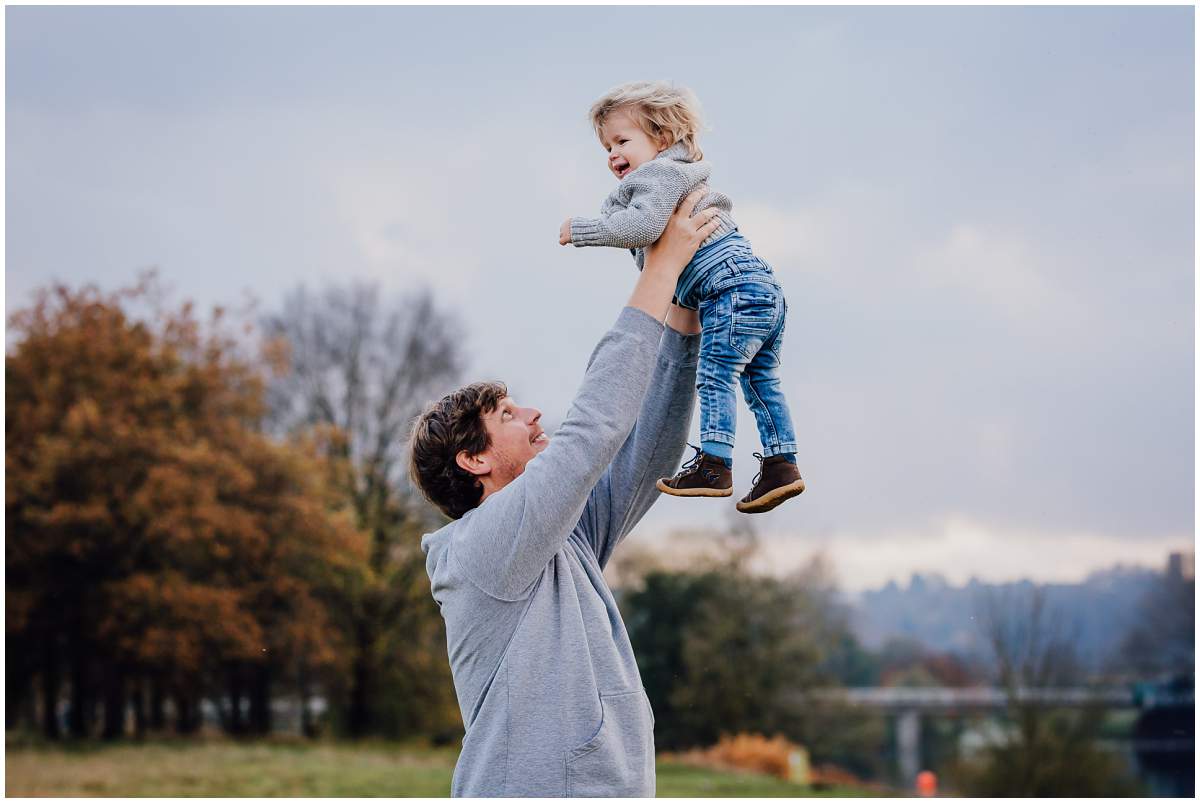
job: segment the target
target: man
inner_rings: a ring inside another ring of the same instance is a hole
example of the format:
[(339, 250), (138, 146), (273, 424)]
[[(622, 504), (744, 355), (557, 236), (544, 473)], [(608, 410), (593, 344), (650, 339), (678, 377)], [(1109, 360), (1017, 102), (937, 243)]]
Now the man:
[[(539, 425), (540, 411), (516, 405), (499, 383), (475, 383), (433, 404), (416, 420), (412, 437), (412, 476), (428, 498), (456, 521), (421, 539), (434, 595), (446, 624), (449, 657), (466, 733), (451, 787), (454, 796), (654, 796), (653, 716), (621, 616), (601, 572), (615, 548), (657, 498), (656, 479), (670, 475), (682, 452), (693, 408), (699, 325), (695, 314), (669, 305), (678, 275), (718, 222), (712, 209), (690, 216), (702, 192), (684, 199), (660, 240), (651, 248), (628, 304), (593, 352), (583, 383), (562, 426), (551, 441)], [(671, 306), (670, 328), (661, 323)]]

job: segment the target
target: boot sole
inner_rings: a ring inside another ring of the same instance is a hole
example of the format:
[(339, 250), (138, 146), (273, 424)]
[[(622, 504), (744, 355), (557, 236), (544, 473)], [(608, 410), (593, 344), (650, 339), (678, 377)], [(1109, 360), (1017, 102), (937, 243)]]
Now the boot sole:
[(716, 489), (700, 488), (678, 489), (672, 487), (668, 485), (660, 478), (656, 483), (656, 487), (663, 493), (679, 497), (731, 497), (733, 492), (732, 487), (727, 489)]
[(806, 489), (803, 479), (798, 479), (790, 484), (774, 489), (763, 496), (750, 502), (738, 502), (736, 506), (737, 510), (744, 513), (760, 513), (770, 511), (789, 499), (799, 495)]

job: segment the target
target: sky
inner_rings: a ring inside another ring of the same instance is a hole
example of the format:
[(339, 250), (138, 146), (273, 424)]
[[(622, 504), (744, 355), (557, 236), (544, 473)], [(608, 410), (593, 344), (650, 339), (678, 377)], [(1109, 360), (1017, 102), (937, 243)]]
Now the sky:
[[(427, 285), (461, 324), (471, 378), (503, 378), (519, 403), (537, 406), (551, 425), (563, 419), (595, 342), (612, 323), (637, 278), (633, 261), (619, 249), (558, 247), (558, 225), (569, 215), (595, 215), (613, 183), (586, 114), (606, 89), (630, 79), (670, 79), (697, 92), (708, 126), (701, 139), (715, 187), (731, 197), (741, 231), (775, 270), (789, 301), (781, 378), (797, 427), (805, 494), (753, 522), (772, 570), (786, 572), (822, 551), (851, 592), (925, 571), (966, 579), (1072, 581), (1116, 562), (1161, 567), (1169, 550), (1193, 548), (1195, 487), (1194, 10), (1190, 7), (559, 8), (7, 7), (5, 311), (11, 313), (51, 280), (119, 288), (153, 265), (180, 296), (206, 307), (254, 298), (269, 311), (295, 286), (373, 280), (390, 299)], [(667, 547), (672, 531), (727, 525), (734, 501), (663, 498), (630, 537)], [(738, 417), (734, 496), (745, 494), (756, 470), (757, 432), (743, 402)]]

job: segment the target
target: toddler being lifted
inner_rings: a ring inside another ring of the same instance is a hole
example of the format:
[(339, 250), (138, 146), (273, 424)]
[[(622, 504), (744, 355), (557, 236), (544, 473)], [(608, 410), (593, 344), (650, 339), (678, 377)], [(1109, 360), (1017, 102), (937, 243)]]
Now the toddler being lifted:
[[(721, 222), (680, 275), (675, 291), (676, 304), (699, 311), (702, 333), (697, 385), (700, 404), (701, 446), (675, 477), (659, 479), (659, 490), (675, 496), (732, 496), (732, 464), (736, 415), (735, 381), (740, 377), (743, 394), (756, 420), (763, 449), (760, 470), (751, 489), (736, 506), (740, 512), (767, 512), (805, 489), (795, 461), (796, 442), (792, 421), (779, 379), (780, 353), (787, 307), (782, 290), (769, 265), (753, 254), (749, 241), (741, 235), (731, 214), (733, 202), (725, 195), (710, 189), (694, 209), (696, 213), (714, 206)], [(658, 240), (682, 197), (709, 180), (710, 168), (696, 142), (700, 126), (699, 106), (692, 92), (663, 82), (634, 82), (614, 88), (591, 107), (591, 122), (608, 156), (608, 167), (620, 183), (602, 204), (599, 218), (573, 217), (561, 224), (559, 243), (580, 246), (606, 246), (632, 249), (639, 270), (644, 262), (644, 249)]]

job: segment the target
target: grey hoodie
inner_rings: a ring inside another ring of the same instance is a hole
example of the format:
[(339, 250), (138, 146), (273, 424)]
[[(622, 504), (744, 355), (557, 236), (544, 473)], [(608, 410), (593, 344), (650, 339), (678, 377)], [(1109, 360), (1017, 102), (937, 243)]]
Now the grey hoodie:
[(421, 539), (433, 592), (446, 625), (449, 660), (466, 732), (452, 782), (453, 796), (654, 796), (653, 716), (622, 619), (602, 573), (615, 548), (657, 499), (656, 478), (672, 474), (681, 456), (692, 413), (699, 336), (682, 336), (637, 309), (625, 308), (594, 350), (581, 387), (561, 427), (520, 476), (466, 515)]

